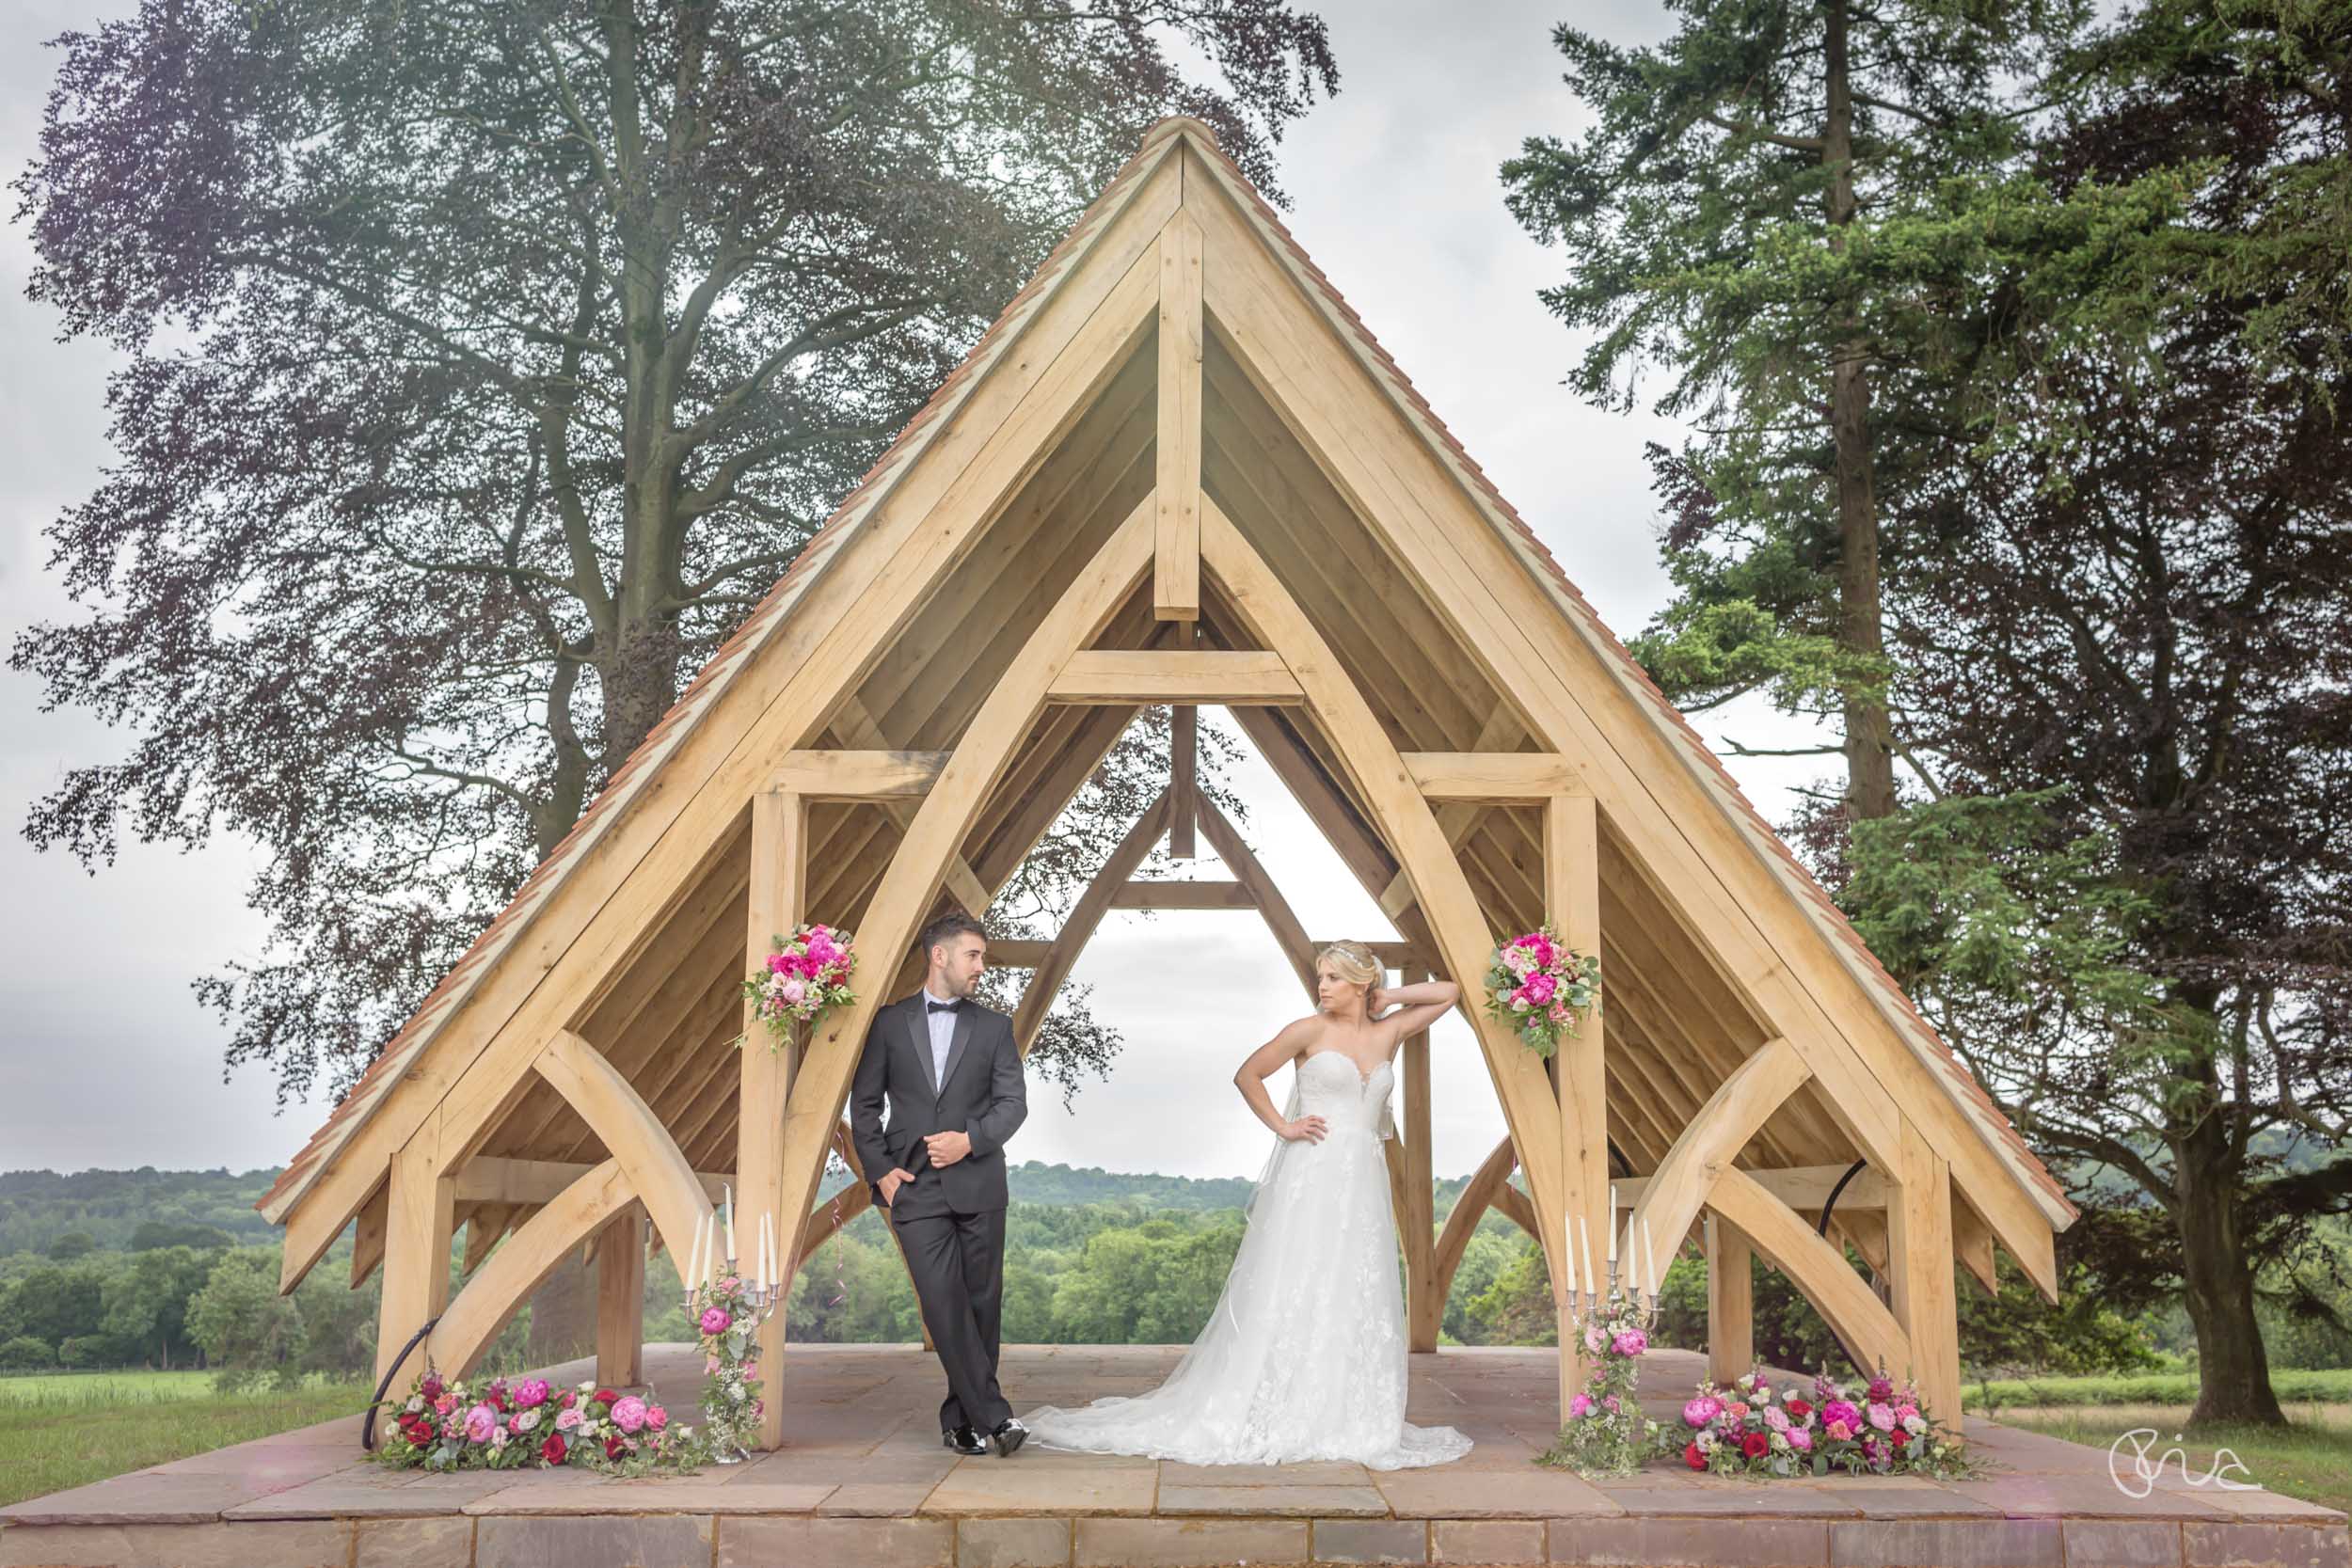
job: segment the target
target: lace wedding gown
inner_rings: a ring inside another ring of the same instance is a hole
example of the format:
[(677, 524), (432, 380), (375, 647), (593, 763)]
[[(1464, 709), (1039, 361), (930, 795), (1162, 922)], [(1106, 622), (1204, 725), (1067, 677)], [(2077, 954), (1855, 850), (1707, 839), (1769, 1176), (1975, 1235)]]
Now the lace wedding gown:
[(1407, 1354), (1397, 1242), (1382, 1150), (1394, 1072), (1385, 1061), (1366, 1080), (1343, 1053), (1311, 1053), (1297, 1068), (1287, 1116), (1321, 1115), (1328, 1131), (1321, 1143), (1279, 1141), (1249, 1203), (1245, 1236), (1209, 1322), (1162, 1386), (1137, 1397), (1105, 1397), (1083, 1408), (1041, 1407), (1022, 1417), (1034, 1443), (1056, 1449), (1143, 1455), (1208, 1465), (1347, 1460), (1383, 1470), (1444, 1464), (1466, 1455), (1472, 1442), (1453, 1427), (1418, 1428), (1405, 1422)]

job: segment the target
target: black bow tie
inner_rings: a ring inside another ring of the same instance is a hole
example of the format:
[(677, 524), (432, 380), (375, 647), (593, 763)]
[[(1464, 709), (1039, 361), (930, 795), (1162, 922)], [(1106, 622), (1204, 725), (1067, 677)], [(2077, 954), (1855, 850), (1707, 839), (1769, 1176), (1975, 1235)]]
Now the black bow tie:
[(958, 1010), (961, 1005), (961, 999), (946, 1002), (931, 1001), (927, 998), (926, 1005), (928, 1013), (947, 1012), (953, 1013)]

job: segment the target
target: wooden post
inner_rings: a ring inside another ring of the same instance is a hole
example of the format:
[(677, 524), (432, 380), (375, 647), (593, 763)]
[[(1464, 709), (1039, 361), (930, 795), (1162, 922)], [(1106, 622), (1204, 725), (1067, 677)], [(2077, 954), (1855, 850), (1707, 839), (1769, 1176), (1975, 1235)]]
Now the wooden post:
[(1406, 1037), (1403, 1045), (1406, 1164), (1409, 1179), (1404, 1241), (1406, 1270), (1408, 1341), (1412, 1352), (1435, 1352), (1444, 1304), (1437, 1277), (1431, 1139), (1430, 1035), (1425, 1029)]
[(1957, 1433), (1962, 1425), (1951, 1185), (1948, 1164), (1935, 1154), (1916, 1125), (1906, 1116), (1899, 1128), (1902, 1165), (1886, 1208), (1893, 1315), (1908, 1338), (1913, 1365), (1886, 1369), (1895, 1378), (1914, 1377), (1930, 1414)]
[(438, 1117), (429, 1118), (391, 1160), (389, 1176), (384, 1273), (380, 1300), (376, 1370), (379, 1380), (393, 1372), (388, 1391), (405, 1397), (408, 1382), (425, 1368), (427, 1342), (423, 1340), (404, 1359), (401, 1353), (411, 1338), (448, 1307), (455, 1184), (454, 1175), (441, 1168)]
[[(796, 1065), (797, 1043), (777, 1043), (747, 1002), (739, 1070), (739, 1138), (736, 1184), (738, 1249), (747, 1259), (755, 1255), (763, 1216), (771, 1216), (780, 1255), (797, 1258), (803, 1212), (787, 1212), (784, 1204), (783, 1132), (787, 1102)], [(751, 859), (747, 910), (747, 974), (763, 974), (774, 937), (788, 937), (804, 917), (807, 885), (806, 807), (802, 796), (768, 790), (753, 797)], [(770, 1315), (759, 1330), (763, 1411), (758, 1444), (765, 1449), (780, 1446), (783, 1431), (782, 1380), (787, 1314), (780, 1309)], [(884, 983), (881, 968), (896, 955), (869, 952), (863, 955), (862, 987)]]
[(1156, 620), (1196, 621), (1200, 614), (1201, 510), (1203, 296), (1203, 234), (1195, 218), (1180, 210), (1160, 231), (1153, 607)]
[(1726, 1386), (1754, 1368), (1754, 1341), (1753, 1250), (1744, 1235), (1722, 1217), (1709, 1213), (1703, 1218), (1708, 1285), (1708, 1341), (1709, 1376), (1718, 1384)]
[[(1605, 1239), (1615, 1221), (1608, 1193), (1604, 1002), (1578, 1023), (1576, 1033), (1561, 1041), (1557, 1077), (1564, 1188), (1558, 1212), (1591, 1228), (1591, 1257), (1597, 1268), (1606, 1254)], [(1545, 893), (1549, 920), (1569, 948), (1596, 957), (1601, 952), (1596, 803), (1589, 794), (1549, 797), (1545, 806)], [(1588, 1375), (1580, 1343), (1563, 1315), (1561, 1329), (1560, 1394), (1564, 1421), (1567, 1404)], [(1565, 1281), (1554, 1272), (1554, 1297), (1565, 1307)], [(1578, 1291), (1597, 1288), (1581, 1275), (1583, 1259), (1580, 1246)], [(1568, 1238), (1558, 1238), (1564, 1251)]]
[(646, 1221), (643, 1204), (632, 1204), (604, 1228), (596, 1240), (596, 1376), (601, 1386), (625, 1388), (643, 1382), (644, 1301), (646, 1266)]
[[(1180, 704), (1171, 709), (1168, 853), (1172, 859), (1191, 859), (1196, 856), (1197, 792), (1197, 706)], [(1197, 621), (1175, 622), (1174, 647), (1191, 648)]]

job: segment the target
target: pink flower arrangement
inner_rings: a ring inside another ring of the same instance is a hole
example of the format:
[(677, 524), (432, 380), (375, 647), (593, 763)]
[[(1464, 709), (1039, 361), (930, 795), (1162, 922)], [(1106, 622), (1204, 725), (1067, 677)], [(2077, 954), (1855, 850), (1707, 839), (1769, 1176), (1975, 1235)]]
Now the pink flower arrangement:
[(1638, 1399), (1639, 1366), (1648, 1345), (1645, 1324), (1630, 1303), (1613, 1296), (1593, 1313), (1582, 1334), (1591, 1370), (1585, 1388), (1570, 1397), (1567, 1421), (1540, 1462), (1588, 1476), (1630, 1474), (1639, 1466), (1642, 1455), (1659, 1425), (1643, 1415)]
[(689, 1424), (672, 1425), (663, 1408), (643, 1395), (622, 1394), (589, 1382), (558, 1396), (545, 1380), (532, 1377), (510, 1384), (501, 1377), (472, 1386), (428, 1372), (407, 1397), (385, 1402), (392, 1422), (373, 1457), (390, 1467), (446, 1470), (579, 1465), (615, 1475), (644, 1475), (659, 1470), (688, 1470), (702, 1461), (706, 1446)]
[(1561, 1036), (1573, 1033), (1578, 1020), (1598, 1004), (1599, 967), (1597, 958), (1570, 950), (1549, 927), (1507, 940), (1496, 950), (1486, 980), (1486, 1006), (1489, 1015), (1512, 1025), (1524, 1044), (1547, 1059), (1555, 1054)]
[(813, 1021), (829, 1007), (853, 1003), (857, 999), (848, 984), (856, 963), (851, 938), (847, 933), (820, 924), (800, 927), (791, 938), (776, 937), (766, 963), (766, 973), (744, 980), (744, 993), (778, 1045), (788, 1040), (797, 1026)]
[(1825, 1373), (1815, 1380), (1810, 1400), (1795, 1387), (1775, 1388), (1760, 1369), (1740, 1378), (1727, 1391), (1707, 1382), (1683, 1409), (1684, 1433), (1667, 1441), (1669, 1447), (1688, 1441), (1679, 1452), (1692, 1468), (1759, 1476), (1825, 1475), (1835, 1468), (1852, 1473), (1917, 1473), (1942, 1477), (1969, 1474), (1970, 1463), (1959, 1442), (1934, 1427), (1918, 1404), (1916, 1390), (1878, 1377), (1859, 1403)]
[(732, 1323), (732, 1317), (723, 1307), (714, 1306), (707, 1308), (702, 1313), (699, 1323), (702, 1334), (707, 1337), (714, 1337), (725, 1333)]

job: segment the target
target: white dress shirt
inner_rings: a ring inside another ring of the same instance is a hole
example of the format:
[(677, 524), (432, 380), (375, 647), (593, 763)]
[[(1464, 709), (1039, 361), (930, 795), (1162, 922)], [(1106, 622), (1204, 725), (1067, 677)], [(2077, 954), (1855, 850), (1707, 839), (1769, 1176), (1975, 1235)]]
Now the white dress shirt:
[(941, 1085), (944, 1081), (947, 1055), (951, 1045), (957, 1015), (955, 1011), (931, 1011), (929, 1005), (933, 1002), (946, 1003), (954, 999), (933, 996), (925, 985), (921, 989), (926, 1006), (926, 1015), (932, 1059), (934, 1085)]

